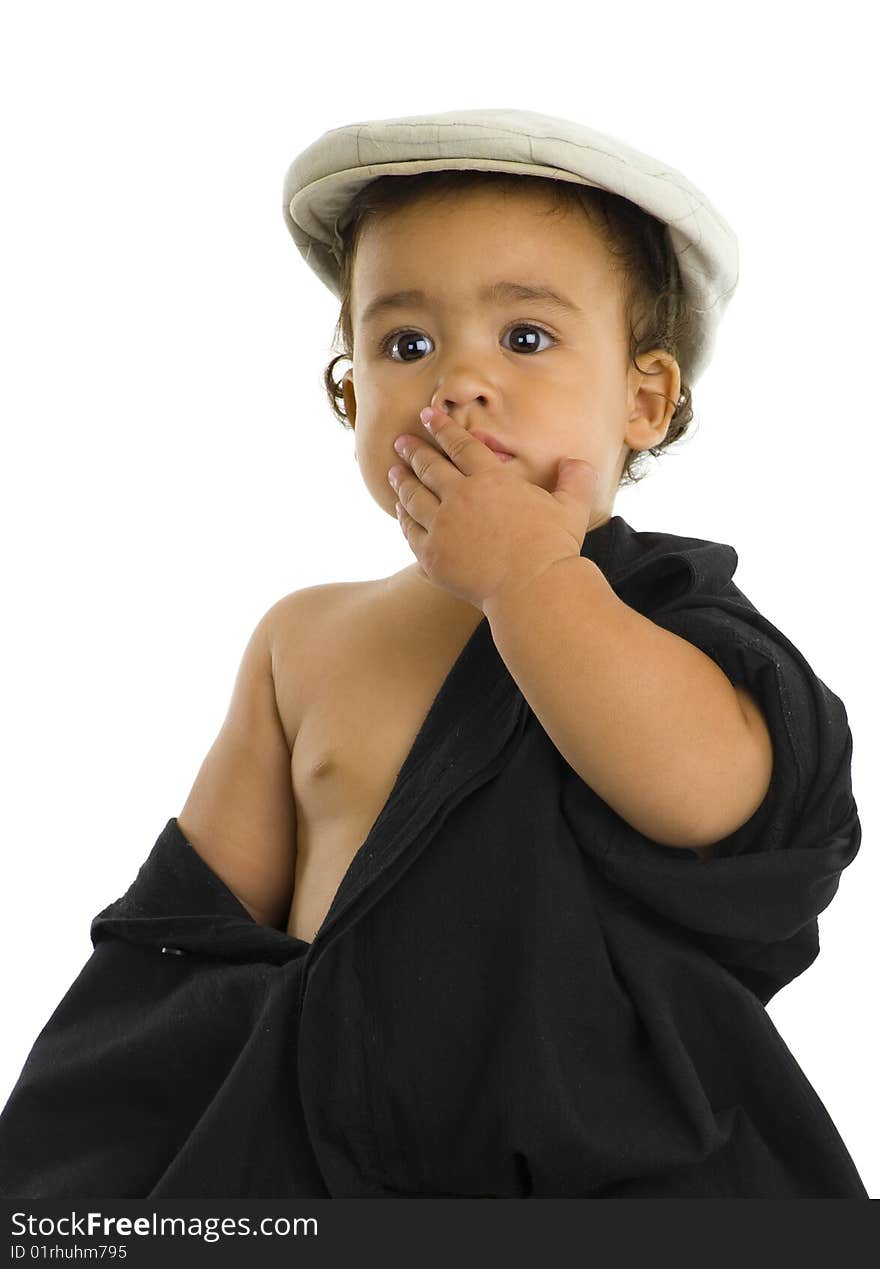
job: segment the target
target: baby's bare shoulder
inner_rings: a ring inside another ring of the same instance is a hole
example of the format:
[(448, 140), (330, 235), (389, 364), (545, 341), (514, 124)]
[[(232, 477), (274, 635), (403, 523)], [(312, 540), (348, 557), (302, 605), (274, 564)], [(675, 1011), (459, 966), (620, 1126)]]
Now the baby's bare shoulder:
[(309, 619), (317, 619), (322, 612), (339, 603), (361, 583), (355, 582), (332, 582), (305, 587), (286, 594), (274, 603), (267, 614), (273, 632), (285, 632), (292, 624), (298, 626)]
[(340, 622), (354, 619), (362, 606), (358, 602), (372, 594), (378, 584), (375, 580), (327, 583), (306, 587), (286, 594), (267, 611), (266, 618), (277, 707), (291, 752), (307, 702), (326, 666), (328, 650), (339, 643)]
[(330, 582), (306, 587), (287, 593), (271, 607), (266, 616), (271, 636), (276, 636), (278, 654), (293, 656), (304, 650), (315, 640), (320, 644), (326, 634), (325, 622), (333, 622), (347, 608), (357, 608), (382, 604), (384, 596), (389, 593), (389, 585), (398, 575), (357, 581)]
[(274, 668), (303, 667), (310, 650), (321, 642), (327, 629), (327, 625), (356, 592), (361, 583), (351, 582), (334, 582), (305, 587), (286, 594), (274, 603), (266, 615), (266, 619)]

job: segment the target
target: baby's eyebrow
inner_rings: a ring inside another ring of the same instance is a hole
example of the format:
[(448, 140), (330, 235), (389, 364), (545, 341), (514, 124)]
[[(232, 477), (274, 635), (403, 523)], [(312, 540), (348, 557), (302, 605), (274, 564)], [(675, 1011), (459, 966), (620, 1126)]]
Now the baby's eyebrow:
[[(485, 305), (520, 301), (539, 302), (571, 315), (583, 316), (583, 310), (569, 299), (546, 285), (503, 281), (497, 281), (482, 288), (478, 294), (478, 300)], [(362, 320), (364, 325), (381, 313), (397, 307), (414, 307), (427, 304), (429, 298), (423, 290), (411, 289), (381, 294), (369, 302), (364, 309)]]

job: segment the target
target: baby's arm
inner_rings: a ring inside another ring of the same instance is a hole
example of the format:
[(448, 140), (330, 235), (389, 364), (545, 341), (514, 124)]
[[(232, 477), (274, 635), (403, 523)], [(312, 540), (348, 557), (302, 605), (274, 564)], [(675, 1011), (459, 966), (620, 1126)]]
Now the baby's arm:
[(180, 830), (203, 860), (219, 876), (258, 923), (284, 929), (292, 900), (296, 857), (296, 810), (291, 778), (291, 754), (278, 712), (271, 660), (271, 636), (279, 605), (275, 605), (260, 619), (244, 651), (226, 718), (200, 769), (186, 803), (177, 818)]
[(484, 608), (496, 647), (539, 722), (564, 758), (589, 787), (636, 830), (659, 844), (701, 851), (733, 833), (753, 815), (769, 791), (774, 758), (772, 740), (759, 704), (752, 695), (736, 687), (716, 662), (694, 644), (666, 629), (621, 600), (594, 561), (576, 556), (558, 561), (541, 575), (492, 598)]

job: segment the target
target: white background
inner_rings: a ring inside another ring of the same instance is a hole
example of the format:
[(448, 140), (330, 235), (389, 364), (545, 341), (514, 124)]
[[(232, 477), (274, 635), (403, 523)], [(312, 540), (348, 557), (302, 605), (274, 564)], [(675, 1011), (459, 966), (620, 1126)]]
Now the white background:
[(880, 1196), (876, 1067), (877, 720), (875, 599), (877, 258), (873, 120), (878, 107), (868, 6), (756, 5), (715, 13), (694, 2), (560, 9), (532, 4), (413, 6), (81, 2), (5, 4), (0, 32), (2, 335), (2, 792), (3, 892), (0, 1105), (7, 1097), (35, 1038), (89, 955), (91, 917), (125, 891), (169, 818), (178, 813), (225, 714), (240, 656), (257, 618), (284, 593), (320, 582), (384, 576), (414, 559), (395, 521), (381, 513), (361, 482), (348, 434), (332, 415), (321, 384), (339, 306), (301, 258), (281, 219), (281, 187), (289, 160), (325, 131), (356, 120), (479, 107), (515, 107), (578, 119), (676, 167), (707, 194), (738, 233), (742, 271), (709, 368), (694, 389), (695, 437), (659, 461), (642, 485), (619, 494), (614, 510), (634, 526), (732, 543), (740, 554), (736, 582), (845, 702), (854, 739), (853, 782), (863, 828), (862, 848), (820, 924), (822, 952), (814, 965), (770, 1003), (768, 1012), (837, 1124), (871, 1196)]

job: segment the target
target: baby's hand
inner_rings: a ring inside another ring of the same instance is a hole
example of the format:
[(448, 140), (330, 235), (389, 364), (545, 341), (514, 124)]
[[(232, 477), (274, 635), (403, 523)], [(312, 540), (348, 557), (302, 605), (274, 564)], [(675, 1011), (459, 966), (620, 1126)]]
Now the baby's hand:
[(421, 417), (441, 449), (409, 434), (398, 438), (394, 446), (408, 466), (390, 469), (400, 475), (388, 478), (397, 491), (400, 524), (426, 578), (485, 612), (489, 601), (508, 589), (517, 589), (561, 560), (581, 555), (599, 474), (585, 458), (560, 459), (556, 487), (551, 493), (518, 476), (515, 457), (506, 463), (444, 412), (426, 407)]

